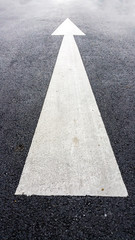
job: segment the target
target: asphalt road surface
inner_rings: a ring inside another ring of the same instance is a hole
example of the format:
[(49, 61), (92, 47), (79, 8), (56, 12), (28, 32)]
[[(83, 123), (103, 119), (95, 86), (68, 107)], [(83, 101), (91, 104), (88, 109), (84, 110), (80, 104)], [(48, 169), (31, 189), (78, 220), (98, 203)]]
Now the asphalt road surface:
[[(40, 240), (85, 240), (96, 239), (107, 240), (111, 239), (122, 240), (131, 240), (135, 239), (135, 116), (135, 4), (133, 0), (126, 1), (88, 0), (46, 0), (14, 0), (0, 0), (0, 240), (7, 240), (18, 239)], [(128, 197), (90, 196), (63, 196), (15, 195), (35, 131), (50, 82), (62, 41), (63, 36), (51, 35), (63, 21), (68, 18), (86, 35), (74, 37), (77, 45), (100, 112), (125, 185), (128, 193)]]

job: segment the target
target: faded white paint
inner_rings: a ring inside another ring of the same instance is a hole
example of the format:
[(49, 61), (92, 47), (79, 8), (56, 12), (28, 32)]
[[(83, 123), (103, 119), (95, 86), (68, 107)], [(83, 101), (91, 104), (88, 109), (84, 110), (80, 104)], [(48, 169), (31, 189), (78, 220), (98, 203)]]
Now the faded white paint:
[[(73, 31), (74, 25), (72, 26), (71, 21), (67, 20), (66, 24), (68, 31), (62, 26), (52, 34), (66, 34), (63, 39), (46, 98), (41, 113), (39, 120), (26, 161), (16, 194), (37, 195), (73, 195), (110, 196), (117, 196), (124, 197), (128, 195), (126, 188), (122, 179), (121, 174), (116, 161), (99, 111), (82, 61), (80, 54), (73, 36)], [(78, 34), (85, 35), (79, 30)], [(75, 34), (77, 34), (77, 28), (75, 28)], [(67, 23), (68, 22), (71, 28), (70, 29)]]

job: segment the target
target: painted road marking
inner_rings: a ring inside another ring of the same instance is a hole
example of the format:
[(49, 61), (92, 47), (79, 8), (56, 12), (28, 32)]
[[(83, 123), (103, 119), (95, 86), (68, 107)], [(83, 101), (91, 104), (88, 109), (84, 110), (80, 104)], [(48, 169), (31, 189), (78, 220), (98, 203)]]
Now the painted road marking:
[(82, 196), (86, 195), (97, 196), (115, 196), (126, 197), (128, 194), (115, 158), (99, 111), (81, 58), (78, 48), (74, 39), (73, 35), (85, 35), (68, 19), (51, 35), (65, 35), (63, 39), (56, 63), (45, 101), (41, 113), (28, 155), (26, 161), (17, 190), (15, 194), (38, 195), (71, 195)]

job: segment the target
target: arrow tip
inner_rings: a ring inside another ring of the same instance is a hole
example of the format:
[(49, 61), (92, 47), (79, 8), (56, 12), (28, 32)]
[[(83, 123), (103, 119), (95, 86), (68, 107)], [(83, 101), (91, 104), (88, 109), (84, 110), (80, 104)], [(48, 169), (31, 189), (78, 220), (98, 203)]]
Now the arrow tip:
[(51, 34), (53, 35), (85, 35), (72, 21), (68, 18)]

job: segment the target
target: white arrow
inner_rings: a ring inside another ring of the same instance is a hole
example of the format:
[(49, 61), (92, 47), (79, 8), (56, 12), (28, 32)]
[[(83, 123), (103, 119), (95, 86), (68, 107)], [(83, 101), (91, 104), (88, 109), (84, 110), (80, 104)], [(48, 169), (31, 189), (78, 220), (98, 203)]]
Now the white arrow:
[(97, 105), (77, 46), (75, 41), (73, 35), (85, 35), (68, 19), (51, 35), (64, 35), (50, 84), (45, 101), (26, 161), (18, 187), (15, 194), (38, 195), (72, 195), (111, 196), (117, 196), (124, 197), (128, 195), (126, 188), (122, 179), (121, 174), (112, 150), (109, 139), (107, 134)]

